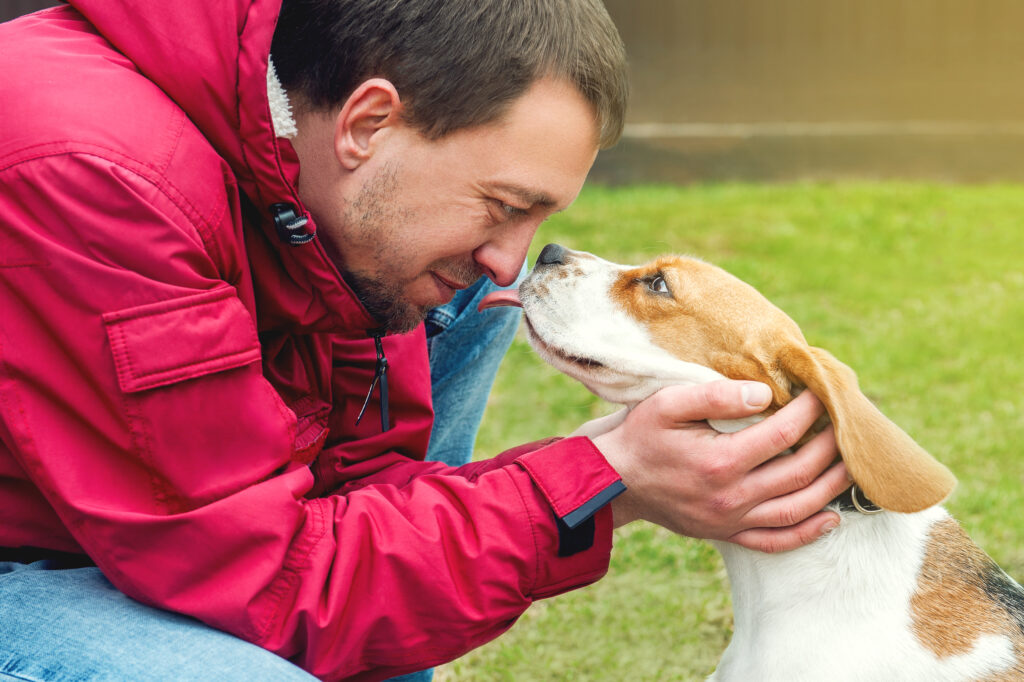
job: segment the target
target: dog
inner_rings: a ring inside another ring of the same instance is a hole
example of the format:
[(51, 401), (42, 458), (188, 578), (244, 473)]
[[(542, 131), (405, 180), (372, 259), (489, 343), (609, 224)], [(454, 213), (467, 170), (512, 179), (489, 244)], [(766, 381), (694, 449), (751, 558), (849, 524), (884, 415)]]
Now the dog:
[[(855, 373), (824, 350), (809, 345), (795, 322), (754, 289), (720, 268), (691, 257), (665, 256), (639, 267), (623, 266), (549, 243), (518, 291), (493, 293), (481, 303), (481, 309), (504, 304), (523, 307), (528, 341), (544, 360), (603, 398), (630, 408), (659, 389), (670, 384), (696, 384), (728, 378), (761, 381), (773, 390), (770, 414), (807, 388), (825, 404), (842, 457), (854, 482), (852, 489), (828, 506), (842, 516), (840, 526), (802, 549), (766, 555), (726, 542), (714, 542), (724, 559), (731, 585), (735, 632), (710, 680), (714, 682), (797, 681), (861, 682), (1024, 681), (1024, 590), (973, 543), (941, 505), (956, 484), (953, 475), (877, 409), (859, 389)], [(710, 423), (715, 430), (732, 433), (765, 417)]]

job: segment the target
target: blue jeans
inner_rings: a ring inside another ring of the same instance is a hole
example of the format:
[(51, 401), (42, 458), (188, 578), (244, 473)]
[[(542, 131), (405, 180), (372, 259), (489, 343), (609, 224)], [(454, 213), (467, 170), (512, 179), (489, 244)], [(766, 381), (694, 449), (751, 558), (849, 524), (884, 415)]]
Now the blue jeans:
[[(473, 451), (476, 436), (499, 365), (510, 345), (521, 320), (521, 312), (518, 308), (500, 307), (478, 312), (476, 307), (485, 296), (499, 288), (484, 276), (471, 287), (458, 292), (451, 302), (430, 311), (426, 321), (428, 350), (432, 387), (432, 398), (436, 417), (426, 458), (456, 466), (469, 463)], [(525, 263), (523, 268), (513, 288), (526, 276)]]
[(81, 680), (127, 681), (132, 680), (248, 680), (313, 681), (313, 677), (289, 662), (261, 648), (180, 615), (144, 606), (120, 593), (96, 568), (61, 569), (47, 560), (28, 564), (0, 562), (0, 680), (66, 681)]
[[(274, 654), (187, 617), (141, 605), (117, 591), (96, 568), (62, 568), (53, 562), (42, 561), (29, 564), (0, 562), (0, 679), (49, 681), (108, 680), (112, 682), (154, 680), (222, 680), (287, 682), (316, 679)], [(484, 278), (469, 289), (458, 292), (452, 302), (431, 312), (427, 329), (436, 418), (427, 457), (461, 465), (470, 459), (479, 422), (499, 364), (513, 337), (519, 321), (518, 309), (502, 308), (477, 313), (477, 302), (495, 286)], [(428, 682), (432, 671), (428, 670), (394, 679)]]

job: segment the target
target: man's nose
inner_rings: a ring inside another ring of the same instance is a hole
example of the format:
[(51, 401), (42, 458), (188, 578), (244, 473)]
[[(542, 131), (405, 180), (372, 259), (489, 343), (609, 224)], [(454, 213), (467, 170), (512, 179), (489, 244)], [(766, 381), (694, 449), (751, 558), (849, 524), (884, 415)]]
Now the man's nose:
[(497, 235), (476, 249), (473, 255), (474, 259), (486, 275), (499, 286), (510, 286), (515, 282), (521, 270), (533, 237), (541, 221), (536, 219), (507, 226)]

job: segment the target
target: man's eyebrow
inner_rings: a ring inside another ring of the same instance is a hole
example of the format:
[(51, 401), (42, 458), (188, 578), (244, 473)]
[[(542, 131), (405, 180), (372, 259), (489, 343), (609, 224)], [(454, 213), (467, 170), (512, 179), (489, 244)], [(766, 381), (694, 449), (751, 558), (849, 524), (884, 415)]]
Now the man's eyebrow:
[(531, 206), (540, 206), (544, 208), (550, 208), (557, 205), (557, 201), (545, 192), (539, 190), (535, 190), (515, 184), (500, 183), (492, 186), (494, 190), (514, 195)]

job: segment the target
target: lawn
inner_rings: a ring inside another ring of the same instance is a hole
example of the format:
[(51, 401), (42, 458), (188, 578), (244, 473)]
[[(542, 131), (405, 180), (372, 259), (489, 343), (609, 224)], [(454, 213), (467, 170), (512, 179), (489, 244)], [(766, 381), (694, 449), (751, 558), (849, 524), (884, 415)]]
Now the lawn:
[[(947, 506), (979, 544), (1019, 581), (1024, 575), (1024, 462), (1018, 453), (1024, 434), (1024, 245), (1024, 187), (886, 183), (727, 185), (685, 187), (586, 188), (574, 206), (541, 226), (530, 261), (546, 242), (556, 242), (623, 263), (639, 263), (667, 251), (689, 254), (717, 263), (757, 287), (801, 325), (810, 343), (827, 348), (858, 372), (862, 387), (881, 409), (959, 476), (960, 483)], [(727, 578), (718, 555), (704, 542), (674, 536), (652, 525), (637, 523), (617, 532), (609, 576), (591, 587), (536, 604), (505, 636), (438, 671), (439, 680), (701, 680), (712, 670), (730, 635), (731, 615)], [(478, 456), (489, 456), (515, 444), (564, 432), (612, 408), (538, 360), (523, 339), (517, 339), (501, 370), (478, 441)]]

